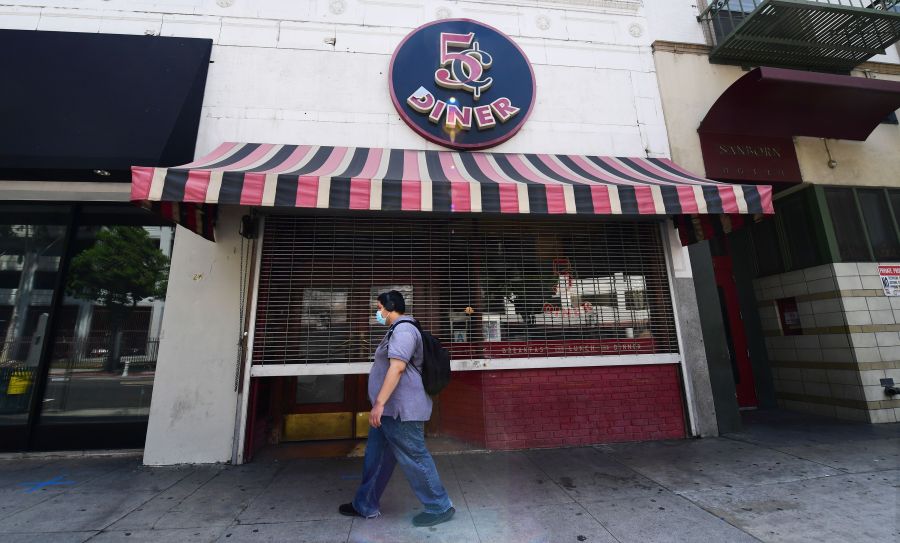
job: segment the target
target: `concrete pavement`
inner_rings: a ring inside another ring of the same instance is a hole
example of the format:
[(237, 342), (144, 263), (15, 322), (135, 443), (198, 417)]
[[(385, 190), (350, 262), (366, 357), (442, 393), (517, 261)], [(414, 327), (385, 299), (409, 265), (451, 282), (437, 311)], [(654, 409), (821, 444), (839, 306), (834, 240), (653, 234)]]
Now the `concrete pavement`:
[(139, 454), (98, 457), (23, 457), (11, 454), (0, 460), (0, 542), (172, 541), (433, 542), (730, 542), (871, 541), (900, 539), (898, 499), (900, 492), (900, 425), (865, 425), (776, 411), (747, 413), (745, 431), (718, 438), (514, 452), (452, 454), (436, 456), (437, 465), (458, 511), (452, 522), (430, 528), (413, 528), (409, 522), (420, 507), (399, 472), (395, 474), (381, 505), (384, 516), (372, 521), (339, 516), (336, 505), (349, 500), (359, 479), (361, 459), (307, 459), (259, 462), (243, 466), (186, 466), (155, 468), (141, 467)]

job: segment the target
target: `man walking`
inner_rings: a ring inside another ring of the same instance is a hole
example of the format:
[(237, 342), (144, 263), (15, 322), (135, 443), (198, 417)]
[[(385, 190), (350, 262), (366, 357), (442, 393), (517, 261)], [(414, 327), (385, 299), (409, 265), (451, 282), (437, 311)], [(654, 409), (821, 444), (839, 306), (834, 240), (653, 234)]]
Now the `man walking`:
[(379, 323), (390, 327), (375, 352), (374, 363), (369, 375), (368, 394), (372, 407), (369, 418), (370, 427), (364, 462), (362, 481), (353, 501), (339, 506), (339, 512), (344, 515), (372, 518), (380, 515), (379, 502), (395, 467), (399, 465), (416, 496), (423, 503), (424, 511), (413, 518), (414, 526), (433, 526), (451, 519), (455, 511), (437, 472), (434, 461), (424, 443), (424, 424), (431, 416), (432, 402), (424, 388), (421, 376), (423, 357), (422, 337), (412, 318), (406, 315), (405, 300), (400, 292), (393, 290), (378, 295), (376, 317)]

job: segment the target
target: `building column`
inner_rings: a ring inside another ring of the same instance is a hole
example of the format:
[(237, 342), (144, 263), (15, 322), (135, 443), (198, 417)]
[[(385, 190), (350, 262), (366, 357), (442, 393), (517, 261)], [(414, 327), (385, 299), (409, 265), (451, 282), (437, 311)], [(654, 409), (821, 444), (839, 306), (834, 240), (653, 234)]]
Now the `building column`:
[(685, 392), (688, 405), (688, 414), (692, 419), (688, 431), (699, 437), (718, 436), (720, 431), (717, 419), (717, 411), (711, 381), (700, 311), (695, 284), (694, 272), (687, 248), (682, 247), (677, 230), (668, 220), (662, 228), (667, 235), (668, 254), (667, 259), (670, 270), (671, 285), (679, 337), (679, 346), (683, 360), (682, 367), (685, 374)]
[(240, 276), (240, 240), (238, 226), (243, 209), (224, 205), (219, 211), (215, 244), (181, 227), (177, 228), (161, 331), (161, 338), (143, 462), (148, 465), (229, 462), (232, 456), (235, 424), (237, 393), (235, 385), (238, 352)]

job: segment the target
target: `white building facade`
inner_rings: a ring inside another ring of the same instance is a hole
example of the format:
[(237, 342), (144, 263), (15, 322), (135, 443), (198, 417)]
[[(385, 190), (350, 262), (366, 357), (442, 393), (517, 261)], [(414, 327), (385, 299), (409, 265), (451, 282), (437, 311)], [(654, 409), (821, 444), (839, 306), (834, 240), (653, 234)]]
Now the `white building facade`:
[[(493, 218), (390, 214), (266, 209), (267, 204), (219, 204), (213, 243), (180, 226), (175, 233), (143, 459), (150, 465), (248, 461), (259, 447), (291, 440), (365, 437), (363, 380), (368, 367), (363, 345), (378, 333), (365, 318), (376, 289), (395, 285), (412, 298), (412, 310), (454, 347), (454, 382), (442, 396), (429, 432), (500, 449), (715, 435), (736, 405), (721, 401), (704, 337), (691, 262), (659, 196), (651, 216), (595, 223), (564, 221), (566, 213), (546, 224), (519, 217)], [(706, 43), (696, 8), (688, 2), (617, 0), (529, 2), (480, 2), (312, 0), (308, 1), (176, 0), (167, 2), (42, 2), (0, 7), (0, 28), (23, 31), (138, 35), (144, 39), (193, 38), (212, 41), (194, 153), (198, 165), (224, 142), (365, 149), (445, 151), (412, 131), (392, 103), (388, 82), (392, 56), (405, 36), (434, 20), (470, 19), (497, 29), (519, 46), (532, 66), (536, 88), (533, 110), (519, 132), (490, 152), (517, 156), (636, 157), (642, 160), (671, 159), (695, 174), (705, 173), (694, 134), (710, 103), (741, 73), (739, 68), (712, 66), (702, 54), (682, 54), (677, 43), (702, 48)], [(410, 271), (364, 274), (357, 268), (396, 266), (374, 252), (340, 248), (392, 223), (393, 248)], [(128, 184), (98, 184), (85, 179), (65, 185), (66, 199), (127, 202)], [(0, 180), (0, 198), (31, 203), (54, 197), (45, 183)], [(515, 416), (549, 383), (555, 383), (537, 432), (518, 428)], [(827, 181), (815, 142), (798, 142), (802, 170)], [(443, 261), (468, 263), (461, 285), (452, 276), (426, 280)], [(284, 362), (272, 364), (270, 344), (283, 336)], [(314, 300), (325, 305), (328, 327), (311, 317)], [(434, 267), (413, 268), (427, 242)], [(893, 145), (892, 125), (872, 145)], [(870, 177), (893, 168), (882, 159)], [(743, 195), (732, 214), (748, 213)], [(897, 63), (896, 50), (878, 61)], [(257, 224), (260, 236), (240, 236)], [(305, 245), (308, 235), (327, 240)], [(491, 401), (516, 397), (504, 407)], [(180, 164), (134, 163), (148, 167)], [(572, 198), (567, 213), (577, 213)]]

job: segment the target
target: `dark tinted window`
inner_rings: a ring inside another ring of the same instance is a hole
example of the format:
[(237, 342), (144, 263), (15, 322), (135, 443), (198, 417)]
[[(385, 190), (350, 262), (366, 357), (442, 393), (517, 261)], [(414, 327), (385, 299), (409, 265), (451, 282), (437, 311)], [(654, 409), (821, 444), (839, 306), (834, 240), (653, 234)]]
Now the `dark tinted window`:
[(893, 190), (889, 192), (889, 197), (893, 209), (894, 215), (898, 222), (900, 222), (900, 190)]
[(38, 271), (34, 273), (33, 282), (33, 288), (40, 290), (51, 290), (55, 288), (56, 280), (56, 273), (52, 271)]
[(813, 225), (813, 216), (808, 207), (806, 198), (804, 194), (789, 199), (782, 204), (778, 212), (781, 217), (792, 269), (800, 269), (810, 267), (821, 263), (821, 256)]
[(21, 275), (19, 271), (10, 271), (0, 270), (0, 290), (11, 289), (17, 289), (19, 285)]
[(826, 189), (825, 194), (840, 254), (840, 261), (848, 262), (872, 260), (867, 244), (861, 221), (855, 203), (852, 191), (848, 189)]
[(879, 260), (896, 259), (900, 258), (900, 245), (885, 195), (884, 191), (879, 189), (857, 190), (864, 222), (869, 235), (869, 239), (875, 259)]
[(784, 271), (784, 265), (779, 247), (777, 232), (776, 222), (773, 217), (753, 225), (752, 234), (753, 243), (757, 259), (757, 271), (760, 276), (770, 275), (780, 273)]

